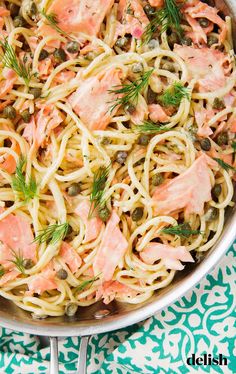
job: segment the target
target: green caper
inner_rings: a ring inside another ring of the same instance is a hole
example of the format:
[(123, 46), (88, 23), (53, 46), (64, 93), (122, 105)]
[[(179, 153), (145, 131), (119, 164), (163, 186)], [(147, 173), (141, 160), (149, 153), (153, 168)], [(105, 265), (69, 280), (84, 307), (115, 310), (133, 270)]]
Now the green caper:
[(147, 102), (148, 104), (152, 104), (156, 103), (157, 96), (156, 92), (155, 92), (150, 88), (152, 87), (148, 87), (147, 96)]
[(62, 268), (56, 272), (56, 274), (57, 278), (63, 280), (67, 279), (68, 275), (67, 271), (64, 269)]
[(124, 110), (130, 114), (132, 114), (136, 111), (136, 107), (132, 104), (131, 103), (127, 103), (124, 107)]
[(148, 43), (149, 50), (150, 48), (151, 50), (156, 48), (159, 47), (159, 42), (155, 39), (151, 39)]
[(110, 139), (107, 137), (103, 137), (101, 141), (102, 146), (103, 145), (106, 145), (110, 144)]
[(201, 27), (205, 28), (209, 26), (209, 20), (206, 18), (200, 18), (198, 19), (198, 23), (199, 23)]
[(73, 196), (74, 196), (78, 195), (81, 191), (81, 187), (80, 183), (74, 183), (70, 185), (67, 190), (68, 195), (72, 197)]
[(217, 137), (216, 141), (218, 145), (222, 146), (223, 145), (227, 145), (229, 140), (228, 135), (228, 133), (227, 132), (224, 132), (220, 133)]
[(64, 50), (65, 49), (59, 48), (57, 49), (55, 49), (53, 53), (53, 55), (55, 59), (56, 63), (61, 63), (66, 61), (66, 54)]
[(68, 42), (66, 46), (66, 50), (70, 53), (77, 53), (79, 50), (79, 43), (75, 41), (71, 41), (69, 42)]
[(143, 215), (143, 210), (145, 210), (141, 207), (136, 207), (138, 208), (135, 208), (131, 215), (132, 220), (135, 222), (136, 222), (142, 219)]
[(24, 27), (26, 26), (26, 22), (24, 18), (21, 16), (19, 15), (15, 17), (13, 21), (13, 25), (16, 27)]
[(177, 33), (173, 32), (168, 36), (168, 43), (171, 48), (172, 48), (175, 46), (173, 45), (179, 43), (179, 37)]
[(117, 40), (115, 44), (117, 47), (122, 48), (128, 43), (128, 39), (127, 37), (123, 37), (118, 39)]
[(24, 259), (23, 262), (23, 267), (26, 269), (31, 269), (34, 265), (34, 261), (31, 259)]
[(21, 111), (21, 116), (23, 120), (25, 123), (29, 123), (31, 118), (31, 115), (28, 109), (24, 110), (22, 113)]
[(90, 61), (94, 60), (94, 59), (96, 56), (97, 55), (93, 52), (91, 51), (87, 53), (84, 57), (86, 60)]
[(41, 61), (47, 58), (49, 55), (48, 51), (44, 49), (42, 49), (39, 55), (39, 61)]
[(212, 195), (214, 198), (218, 198), (221, 194), (222, 190), (222, 188), (220, 184), (215, 184), (214, 188), (213, 186), (211, 193), (212, 191)]
[(13, 3), (10, 3), (9, 5), (9, 9), (11, 17), (13, 18), (17, 16), (18, 16), (20, 8), (19, 6)]
[(190, 224), (186, 222), (184, 222), (181, 227), (181, 229), (185, 231), (184, 234), (186, 238), (187, 236), (187, 238), (191, 236), (191, 229), (192, 231)]
[(110, 210), (105, 206), (101, 208), (100, 208), (98, 212), (98, 214), (100, 218), (103, 222), (107, 222), (107, 221), (109, 218), (111, 214)]
[(143, 70), (143, 64), (139, 62), (132, 65), (132, 72), (135, 73), (141, 73)]
[(17, 114), (16, 111), (16, 110), (13, 106), (9, 105), (10, 106), (6, 106), (3, 110), (3, 116), (9, 119), (15, 119)]
[(164, 179), (163, 175), (159, 173), (155, 173), (157, 174), (153, 175), (152, 179), (152, 183), (154, 186), (158, 186), (163, 183)]
[(150, 17), (154, 15), (156, 11), (155, 8), (148, 4), (147, 3), (144, 7), (144, 12), (145, 10), (146, 15)]
[(186, 36), (181, 39), (182, 45), (190, 46), (192, 43), (192, 39), (189, 37)]
[(70, 317), (74, 316), (76, 314), (78, 307), (78, 305), (76, 303), (70, 302), (66, 305), (65, 310), (65, 314)]
[(213, 221), (218, 217), (218, 212), (217, 208), (213, 207), (212, 207), (206, 212), (205, 216), (205, 220), (208, 222)]
[(218, 39), (217, 37), (213, 35), (209, 35), (207, 38), (207, 45), (210, 47), (213, 45), (218, 43)]
[(170, 62), (166, 62), (162, 65), (162, 69), (166, 70), (170, 72), (175, 72), (175, 67)]
[(120, 164), (122, 164), (120, 165), (124, 164), (128, 156), (128, 153), (124, 151), (118, 151), (116, 154), (116, 161)]
[(217, 98), (215, 98), (213, 104), (213, 109), (222, 110), (225, 108), (225, 104), (223, 99)]
[(210, 151), (211, 147), (211, 141), (207, 138), (203, 138), (205, 139), (201, 139), (200, 142), (201, 149), (205, 151)]
[(149, 142), (150, 138), (149, 139), (149, 135), (145, 134), (141, 134), (138, 139), (138, 144), (143, 146), (147, 146)]
[(29, 93), (33, 95), (34, 97), (34, 99), (36, 99), (40, 97), (42, 93), (42, 92), (41, 88), (35, 87), (33, 87), (29, 89)]
[(0, 266), (0, 278), (5, 274), (5, 270), (3, 266), (1, 264)]
[(26, 5), (25, 6), (25, 10), (27, 15), (31, 18), (36, 15), (38, 11), (35, 2), (31, 1), (28, 1)]

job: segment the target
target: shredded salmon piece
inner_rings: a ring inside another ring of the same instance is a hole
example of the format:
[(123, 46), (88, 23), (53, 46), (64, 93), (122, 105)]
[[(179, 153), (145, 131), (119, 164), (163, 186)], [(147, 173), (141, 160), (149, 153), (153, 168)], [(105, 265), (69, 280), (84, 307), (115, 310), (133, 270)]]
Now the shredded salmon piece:
[(78, 204), (75, 210), (75, 212), (82, 220), (85, 226), (85, 236), (84, 240), (85, 242), (89, 242), (97, 238), (99, 234), (102, 227), (102, 223), (101, 219), (95, 216), (89, 218), (89, 214), (91, 205), (89, 201), (87, 200), (83, 200), (82, 202)]
[(41, 273), (33, 276), (28, 284), (29, 293), (34, 293), (41, 294), (46, 291), (57, 289), (57, 284), (54, 279), (55, 279), (55, 270), (53, 269), (53, 265), (52, 261), (43, 269), (42, 269)]
[(169, 117), (166, 113), (164, 109), (158, 104), (150, 104), (149, 106), (148, 104), (149, 115), (150, 119), (154, 122), (160, 122), (165, 123), (163, 122), (168, 122), (169, 118)]
[(104, 282), (98, 289), (96, 292), (96, 300), (103, 299), (104, 304), (108, 304), (112, 301), (117, 297), (127, 296), (130, 297), (134, 297), (137, 295), (137, 291), (136, 291), (129, 287), (117, 281), (107, 281), (109, 282)]
[(61, 246), (61, 248), (59, 254), (65, 262), (69, 267), (73, 274), (74, 273), (80, 268), (80, 267), (82, 263), (82, 259), (72, 246), (65, 242), (63, 242)]

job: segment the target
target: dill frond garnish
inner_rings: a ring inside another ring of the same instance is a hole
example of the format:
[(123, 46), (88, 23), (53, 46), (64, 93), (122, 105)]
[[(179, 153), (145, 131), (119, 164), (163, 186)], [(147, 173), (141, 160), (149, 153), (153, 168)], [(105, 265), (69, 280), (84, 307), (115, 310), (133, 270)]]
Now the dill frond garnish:
[(180, 105), (181, 101), (185, 98), (188, 100), (190, 100), (190, 96), (189, 89), (183, 86), (184, 85), (180, 82), (175, 82), (172, 86), (166, 89), (163, 94), (159, 98), (165, 107), (166, 106), (176, 106)]
[(232, 171), (236, 172), (236, 168), (220, 159), (221, 158), (213, 158), (219, 165), (222, 168), (228, 172), (230, 170), (234, 170)]
[(56, 14), (52, 13), (46, 13), (46, 11), (44, 7), (41, 12), (41, 13), (45, 19), (46, 19), (49, 26), (50, 26), (59, 33), (67, 37), (71, 38), (70, 35), (63, 30), (58, 26), (59, 22), (57, 18)]
[(136, 80), (128, 84), (124, 84), (120, 86), (116, 86), (112, 89), (107, 92), (112, 93), (114, 93), (118, 95), (122, 95), (121, 97), (117, 97), (115, 100), (114, 104), (111, 106), (110, 111), (111, 113), (117, 106), (121, 105), (123, 106), (130, 103), (137, 104), (139, 94), (141, 93), (144, 88), (148, 85), (149, 81), (149, 79), (154, 70), (155, 69), (151, 69), (147, 71), (141, 76)]
[(236, 151), (236, 141), (233, 141), (231, 145), (234, 151), (235, 153)]
[(151, 121), (144, 121), (142, 124), (135, 126), (135, 130), (139, 132), (140, 133), (158, 133), (164, 131), (168, 131), (169, 129), (164, 125), (159, 123), (155, 123)]
[(184, 223), (182, 224), (181, 224), (166, 228), (162, 229), (161, 232), (168, 234), (175, 235), (186, 238), (190, 237), (192, 235), (196, 235), (201, 234), (201, 231), (199, 230), (193, 230)]
[(16, 251), (12, 250), (11, 251), (14, 258), (15, 259), (9, 261), (12, 262), (16, 267), (19, 271), (20, 272), (23, 274), (25, 274), (24, 259), (22, 254), (20, 250), (19, 249), (18, 254)]
[(2, 265), (0, 265), (0, 279), (5, 273), (5, 271)]
[(16, 74), (24, 80), (26, 85), (29, 86), (30, 81), (32, 77), (35, 74), (32, 74), (30, 69), (29, 66), (18, 60), (15, 52), (13, 48), (8, 42), (5, 38), (4, 42), (0, 41), (0, 46), (2, 47), (4, 54), (3, 56), (0, 56), (2, 61), (3, 65), (8, 68), (14, 70)]
[(75, 293), (82, 291), (88, 286), (90, 286), (91, 287), (95, 281), (99, 279), (99, 275), (101, 275), (99, 274), (96, 276), (95, 276), (92, 278), (88, 280), (83, 281), (81, 284), (74, 289)]
[(42, 243), (47, 242), (52, 245), (56, 244), (58, 242), (63, 240), (66, 236), (69, 228), (69, 224), (68, 223), (65, 223), (61, 224), (56, 224), (50, 225), (44, 229), (40, 230), (38, 234), (35, 238), (33, 242), (37, 242), (41, 244)]
[(27, 184), (26, 179), (26, 178), (23, 172), (24, 164), (25, 166), (26, 161), (25, 159), (21, 157), (16, 167), (15, 175), (13, 176), (12, 181), (12, 187), (15, 192), (26, 202), (32, 199), (36, 196), (37, 190), (37, 185), (35, 180), (31, 177), (28, 182)]
[(149, 42), (152, 38), (153, 34), (160, 28), (160, 32), (161, 34), (166, 31), (170, 28), (172, 28), (181, 36), (183, 32), (182, 28), (180, 24), (181, 20), (181, 16), (180, 7), (178, 6), (177, 5), (175, 0), (165, 0), (164, 8), (161, 9), (154, 13), (154, 17), (146, 27), (142, 37), (143, 41), (143, 45)]
[(109, 173), (110, 168), (110, 164), (109, 166), (105, 167), (104, 166), (99, 168), (94, 174), (93, 178), (92, 191), (90, 195), (90, 199), (91, 205), (89, 213), (88, 218), (92, 218), (93, 213), (96, 209), (100, 209), (104, 207), (105, 206), (105, 202), (103, 198), (104, 194), (104, 191)]

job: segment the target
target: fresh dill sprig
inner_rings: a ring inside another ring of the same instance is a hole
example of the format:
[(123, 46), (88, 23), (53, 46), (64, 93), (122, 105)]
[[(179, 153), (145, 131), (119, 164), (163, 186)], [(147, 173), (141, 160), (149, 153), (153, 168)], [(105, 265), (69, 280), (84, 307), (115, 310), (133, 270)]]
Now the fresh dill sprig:
[(159, 98), (165, 107), (166, 106), (176, 106), (180, 105), (181, 101), (185, 98), (188, 100), (190, 100), (190, 98), (189, 89), (183, 86), (184, 85), (180, 82), (175, 82), (171, 87), (167, 88), (164, 92)]
[(105, 202), (103, 198), (104, 194), (104, 191), (109, 173), (110, 167), (110, 165), (106, 167), (103, 166), (98, 169), (94, 174), (93, 178), (92, 191), (90, 195), (90, 199), (91, 205), (89, 213), (88, 218), (91, 218), (95, 209), (99, 208), (103, 208), (105, 204)]
[(234, 151), (235, 153), (236, 151), (236, 141), (233, 141), (231, 145)]
[(219, 165), (222, 168), (227, 171), (232, 170), (235, 172), (236, 172), (236, 168), (220, 159), (221, 158), (213, 158)]
[(24, 164), (25, 166), (26, 161), (25, 159), (21, 157), (16, 167), (15, 175), (12, 179), (12, 187), (14, 191), (18, 193), (21, 198), (26, 202), (35, 197), (36, 195), (37, 189), (37, 185), (35, 180), (31, 177), (28, 182), (27, 184), (26, 179), (26, 178), (23, 172)]
[[(112, 89), (107, 92), (111, 93), (119, 95), (118, 96), (115, 100), (114, 104), (110, 107), (110, 112), (112, 112), (117, 106), (121, 105), (125, 105), (131, 103), (137, 104), (139, 94), (141, 93), (144, 88), (148, 85), (149, 81), (149, 79), (154, 70), (155, 69), (151, 69), (147, 71), (141, 76), (136, 80), (128, 84), (124, 84), (120, 86), (116, 86)], [(121, 97), (119, 96), (122, 95)]]
[(20, 272), (23, 274), (25, 274), (24, 259), (24, 258), (20, 250), (19, 249), (18, 253), (12, 249), (11, 251), (14, 258), (15, 259), (9, 261), (12, 262), (16, 267), (19, 271)]
[(90, 287), (92, 286), (95, 281), (99, 279), (99, 274), (97, 275), (92, 278), (88, 280), (83, 281), (81, 284), (74, 289), (75, 293), (82, 291), (88, 286), (90, 285)]
[(14, 70), (16, 74), (24, 80), (26, 85), (29, 86), (30, 81), (33, 75), (31, 72), (30, 67), (18, 60), (15, 52), (12, 46), (8, 43), (7, 39), (5, 39), (4, 42), (0, 41), (0, 46), (2, 47), (4, 54), (3, 56), (0, 56), (2, 61), (3, 65), (8, 68)]
[(148, 43), (152, 38), (153, 34), (160, 28), (160, 32), (161, 34), (166, 31), (170, 28), (172, 28), (181, 36), (183, 32), (182, 28), (180, 24), (181, 20), (181, 16), (180, 7), (178, 6), (177, 5), (175, 0), (165, 0), (164, 8), (161, 9), (154, 13), (154, 17), (146, 27), (142, 37), (143, 43), (144, 44)]
[(5, 270), (1, 264), (0, 267), (0, 278), (5, 274)]
[(59, 21), (58, 20), (56, 14), (52, 13), (46, 13), (46, 11), (44, 7), (41, 12), (41, 13), (43, 16), (47, 21), (49, 26), (50, 26), (59, 33), (67, 37), (70, 37), (70, 35), (63, 30), (58, 26)]
[(151, 121), (144, 121), (142, 124), (135, 126), (135, 130), (136, 130), (140, 133), (150, 133), (148, 134), (154, 133), (158, 133), (163, 131), (167, 131), (169, 130), (166, 126), (159, 123), (155, 123)]
[(41, 244), (42, 243), (47, 242), (52, 245), (56, 244), (58, 242), (63, 240), (66, 236), (69, 228), (69, 224), (68, 223), (65, 223), (61, 224), (56, 224), (50, 225), (44, 229), (40, 230), (38, 234), (35, 238), (33, 242), (37, 242)]
[(200, 230), (193, 230), (187, 227), (185, 223), (181, 224), (166, 228), (165, 228), (160, 231), (166, 234), (176, 235), (182, 237), (187, 238), (192, 235), (196, 235), (201, 234)]

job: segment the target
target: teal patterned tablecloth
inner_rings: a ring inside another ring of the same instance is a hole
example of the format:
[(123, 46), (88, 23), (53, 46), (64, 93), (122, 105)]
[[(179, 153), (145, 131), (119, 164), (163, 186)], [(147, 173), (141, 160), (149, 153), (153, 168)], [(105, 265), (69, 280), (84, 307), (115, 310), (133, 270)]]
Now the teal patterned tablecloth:
[[(235, 283), (236, 268), (235, 263), (236, 255), (235, 244), (216, 268), (191, 291), (174, 304), (158, 313), (153, 317), (144, 322), (114, 333), (95, 335), (90, 339), (88, 355), (88, 374), (119, 374), (140, 373), (144, 374), (155, 373), (181, 374), (188, 373), (236, 373), (236, 315), (235, 308), (236, 290)], [(49, 372), (49, 348), (41, 348), (39, 339), (34, 336), (24, 335), (23, 333), (2, 329), (0, 344), (0, 373), (38, 374)], [(78, 358), (79, 338), (69, 338), (59, 343), (60, 373), (66, 374), (75, 372)], [(196, 366), (189, 366), (185, 360), (194, 352), (197, 358), (207, 354), (217, 358), (221, 354), (228, 360), (227, 366), (214, 365)]]

